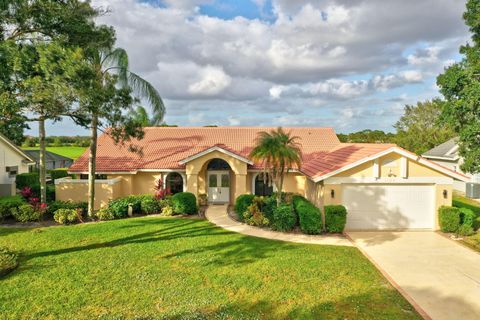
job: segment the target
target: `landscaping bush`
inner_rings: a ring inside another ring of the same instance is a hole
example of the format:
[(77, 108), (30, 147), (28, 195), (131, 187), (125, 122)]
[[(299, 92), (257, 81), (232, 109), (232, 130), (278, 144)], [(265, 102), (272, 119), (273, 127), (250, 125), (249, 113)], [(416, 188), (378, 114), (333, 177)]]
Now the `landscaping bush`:
[(441, 231), (446, 232), (455, 232), (459, 229), (461, 220), (460, 219), (460, 209), (459, 209), (455, 207), (445, 206), (441, 206), (438, 213), (439, 217), (439, 223)]
[(476, 231), (480, 229), (480, 216), (479, 216), (477, 217), (476, 218), (473, 223), (473, 226), (472, 226), (475, 232)]
[(168, 196), (163, 199), (159, 200), (157, 200), (161, 209), (162, 209), (169, 206), (170, 207), (172, 207), (172, 203), (171, 196)]
[(460, 226), (456, 232), (457, 235), (462, 236), (469, 236), (475, 233), (472, 227), (468, 225), (462, 225), (464, 224), (460, 225)]
[[(46, 192), (47, 202), (50, 202), (55, 200), (55, 185), (51, 184), (47, 184), (46, 187)], [(40, 198), (40, 184), (37, 183), (30, 186), (32, 192), (34, 197)]]
[(272, 228), (279, 231), (289, 231), (293, 229), (297, 223), (297, 217), (291, 205), (284, 203), (274, 209), (273, 213), (273, 217)]
[(79, 221), (80, 221), (80, 213), (75, 209), (70, 209), (62, 208), (64, 209), (59, 209), (54, 212), (54, 219), (57, 223), (64, 224), (68, 224), (75, 223)]
[(265, 216), (262, 212), (260, 208), (263, 203), (263, 198), (261, 197), (256, 197), (251, 205), (247, 207), (247, 209), (243, 214), (244, 219), (245, 221), (248, 225), (259, 226), (265, 226), (269, 225), (270, 222)]
[(103, 208), (94, 213), (94, 215), (98, 220), (103, 221), (110, 220), (114, 220), (115, 218), (115, 217), (111, 211), (107, 208)]
[(141, 212), (145, 214), (150, 214), (159, 213), (161, 212), (161, 208), (158, 200), (153, 196), (149, 195), (146, 195), (142, 197), (140, 202)]
[(0, 200), (0, 221), (12, 215), (11, 214), (12, 209), (17, 208), (27, 203), (26, 202), (21, 196), (7, 196), (5, 197), (1, 197)]
[(325, 227), (327, 232), (334, 233), (339, 233), (343, 232), (346, 224), (347, 215), (347, 211), (345, 207), (341, 205), (330, 205), (325, 207)]
[(141, 202), (143, 196), (130, 195), (126, 197), (110, 200), (108, 207), (109, 211), (113, 214), (115, 218), (125, 218), (128, 214), (128, 208), (130, 204), (132, 207), (132, 213), (141, 213)]
[(463, 226), (467, 226), (473, 229), (473, 226), (476, 218), (476, 214), (470, 209), (463, 207), (461, 208), (459, 208), (460, 214), (460, 224)]
[(52, 179), (53, 180), (59, 179), (65, 177), (70, 176), (68, 173), (67, 169), (65, 169), (61, 168), (63, 169), (58, 169), (50, 170), (49, 172)]
[(48, 204), (47, 213), (53, 216), (56, 211), (60, 209), (73, 209), (75, 210), (80, 209), (82, 216), (85, 216), (87, 212), (88, 204), (87, 202), (62, 201), (58, 200), (59, 201), (52, 201), (52, 202)]
[(18, 266), (18, 256), (14, 253), (3, 247), (0, 247), (0, 277), (5, 275), (12, 271), (13, 270)]
[(173, 195), (171, 200), (172, 202), (173, 212), (176, 214), (196, 214), (197, 212), (197, 208), (196, 199), (195, 195), (189, 192), (183, 192)]
[(466, 208), (471, 210), (477, 215), (475, 216), (480, 216), (480, 204), (477, 206), (461, 201), (463, 200), (458, 199), (454, 199), (452, 200), (452, 204), (454, 207), (461, 208)]
[(317, 234), (321, 233), (323, 224), (322, 223), (322, 218), (320, 210), (313, 204), (303, 197), (299, 196), (294, 196), (292, 201), (294, 210), (298, 216), (300, 228), (303, 233), (310, 234)]
[(21, 222), (25, 222), (38, 221), (42, 218), (43, 212), (44, 211), (38, 210), (33, 206), (29, 204), (25, 204), (18, 207), (19, 208), (15, 208), (11, 209), (12, 215), (17, 221)]
[(173, 207), (171, 205), (167, 205), (162, 208), (161, 215), (166, 216), (172, 216), (174, 213)]
[(34, 185), (38, 185), (39, 183), (39, 174), (36, 172), (32, 173), (23, 173), (16, 175), (15, 180), (16, 178), (16, 188), (18, 189), (22, 189), (25, 187), (31, 187)]
[(263, 208), (262, 206), (262, 211), (265, 217), (271, 222), (273, 221), (273, 212), (277, 205), (276, 200), (276, 198), (272, 196), (267, 196), (269, 197), (264, 197)]
[(234, 209), (237, 214), (238, 218), (242, 221), (244, 220), (243, 214), (252, 203), (255, 196), (256, 195), (248, 194), (244, 194), (237, 197), (237, 198), (235, 202)]

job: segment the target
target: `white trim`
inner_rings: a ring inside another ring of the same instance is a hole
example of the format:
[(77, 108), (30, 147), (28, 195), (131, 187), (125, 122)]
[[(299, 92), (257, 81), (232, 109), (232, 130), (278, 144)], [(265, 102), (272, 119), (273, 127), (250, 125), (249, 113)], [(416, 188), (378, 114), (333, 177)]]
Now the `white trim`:
[(375, 159), (373, 165), (373, 174), (375, 178), (380, 178), (380, 167), (378, 159)]
[[(96, 174), (115, 175), (133, 175), (137, 173), (137, 171), (132, 171), (120, 172), (122, 171), (116, 172), (98, 171), (94, 173)], [(67, 171), (69, 175), (70, 174), (74, 174), (78, 175), (83, 174), (89, 174), (89, 172), (87, 171), (79, 172), (71, 171)]]
[(319, 177), (314, 178), (314, 182), (318, 182), (321, 181), (362, 164), (379, 158), (383, 156), (394, 152), (403, 156), (407, 158), (418, 162), (426, 166), (435, 170), (439, 171), (444, 174), (461, 181), (468, 182), (469, 178), (461, 174), (452, 171), (440, 165), (406, 151), (397, 147), (393, 147), (378, 153), (371, 156), (366, 157), (360, 160), (336, 170)]
[(415, 177), (404, 179), (406, 178), (390, 177), (377, 178), (371, 177), (331, 177), (323, 181), (325, 185), (340, 184), (404, 184), (447, 184), (445, 185), (453, 184), (453, 178), (443, 177)]
[(187, 170), (183, 169), (138, 169), (137, 172), (168, 172), (166, 173), (175, 172), (184, 172)]
[(446, 155), (450, 155), (456, 153), (458, 151), (459, 147), (460, 146), (456, 145), (450, 149), (446, 154)]
[(442, 160), (454, 162), (458, 161), (460, 157), (458, 156), (454, 157), (456, 158), (452, 158), (437, 156), (423, 155), (422, 157), (427, 159)]
[[(65, 178), (55, 179), (55, 185), (64, 183), (83, 184), (88, 183), (88, 179), (77, 179)], [(122, 179), (119, 177), (111, 179), (97, 179), (95, 180), (95, 184), (102, 184), (113, 185), (119, 183)]]
[(198, 158), (215, 151), (218, 151), (239, 160), (247, 163), (248, 164), (253, 165), (252, 161), (227, 150), (217, 146), (215, 146), (208, 149), (191, 156), (188, 157), (179, 161), (179, 163), (183, 165), (193, 160)]
[(163, 184), (164, 188), (168, 187), (166, 185), (167, 176), (171, 173), (175, 172), (181, 175), (182, 177), (183, 188), (183, 192), (185, 192), (187, 188), (187, 180), (185, 172), (179, 171), (175, 171), (171, 170), (173, 171), (164, 171), (168, 173), (164, 175), (163, 176)]
[[(258, 172), (253, 175), (252, 178), (252, 186), (251, 191), (252, 189), (252, 194), (255, 195), (256, 188), (255, 185), (255, 181), (257, 177), (260, 173), (263, 173), (263, 170), (262, 172)], [(277, 192), (277, 189), (275, 183), (272, 182), (271, 187), (272, 185), (272, 190), (273, 192)], [(268, 174), (268, 173), (269, 172), (265, 173)]]

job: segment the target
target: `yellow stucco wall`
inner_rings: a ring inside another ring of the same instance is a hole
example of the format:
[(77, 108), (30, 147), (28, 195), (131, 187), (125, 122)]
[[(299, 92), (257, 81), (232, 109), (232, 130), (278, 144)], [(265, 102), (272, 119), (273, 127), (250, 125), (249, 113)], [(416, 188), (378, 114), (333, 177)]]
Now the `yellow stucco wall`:
[[(73, 182), (64, 182), (60, 184), (56, 184), (56, 199), (64, 201), (87, 201), (88, 197), (88, 185), (87, 181), (81, 183), (71, 181)], [(95, 185), (95, 200), (94, 205), (95, 209), (99, 209), (107, 205), (110, 199), (115, 199), (123, 196), (122, 191), (122, 181), (114, 184), (109, 184), (98, 182)]]

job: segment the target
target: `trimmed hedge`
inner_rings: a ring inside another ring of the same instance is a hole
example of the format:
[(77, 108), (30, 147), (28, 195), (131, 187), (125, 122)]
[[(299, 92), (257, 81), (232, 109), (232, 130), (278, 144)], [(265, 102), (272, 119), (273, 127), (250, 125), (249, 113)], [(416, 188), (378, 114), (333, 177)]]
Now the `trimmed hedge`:
[(452, 201), (452, 205), (455, 207), (460, 208), (466, 208), (471, 210), (477, 215), (475, 216), (480, 216), (480, 204), (477, 206), (467, 203), (457, 199), (453, 199)]
[(197, 207), (196, 198), (194, 194), (189, 192), (182, 192), (173, 195), (171, 200), (172, 202), (173, 212), (176, 214), (196, 214), (197, 212)]
[[(51, 184), (47, 184), (46, 187), (46, 192), (47, 202), (55, 201), (55, 185)], [(36, 197), (40, 198), (40, 183), (39, 185), (37, 181), (37, 184), (34, 184), (30, 186), (33, 194)]]
[(13, 208), (12, 211), (12, 215), (17, 221), (22, 222), (26, 222), (39, 221), (42, 217), (42, 213), (41, 211), (37, 211), (32, 205), (28, 204), (23, 204), (25, 205), (22, 205), (17, 208)]
[(62, 209), (72, 209), (74, 210), (81, 209), (81, 213), (85, 216), (87, 212), (88, 204), (87, 202), (62, 201), (58, 200), (59, 201), (52, 201), (52, 202), (48, 204), (47, 211), (48, 214), (53, 215), (57, 210)]
[(310, 234), (317, 234), (321, 233), (323, 225), (322, 221), (321, 210), (312, 203), (303, 197), (301, 196), (294, 196), (292, 201), (294, 209), (298, 216), (300, 228), (303, 233)]
[(159, 202), (154, 196), (150, 195), (146, 195), (142, 197), (141, 198), (140, 204), (141, 210), (141, 212), (145, 214), (151, 214), (160, 213), (161, 211), (161, 207)]
[(253, 202), (255, 195), (249, 194), (244, 194), (237, 197), (237, 198), (235, 202), (234, 209), (237, 214), (238, 218), (242, 221), (244, 220), (243, 214), (247, 209)]
[(459, 229), (461, 221), (460, 214), (460, 209), (455, 207), (445, 206), (441, 206), (438, 213), (439, 219), (439, 223), (441, 231), (446, 232), (455, 232)]
[(330, 205), (324, 207), (325, 213), (325, 227), (328, 233), (339, 233), (343, 232), (346, 224), (347, 215), (347, 211), (345, 207), (341, 205)]
[(460, 214), (460, 223), (463, 227), (463, 225), (473, 228), (474, 222), (476, 218), (476, 214), (470, 209), (466, 208), (459, 208)]
[(54, 215), (54, 219), (57, 223), (64, 224), (69, 224), (78, 222), (80, 220), (76, 209), (70, 209), (62, 208), (64, 209), (59, 209), (55, 211)]
[(272, 229), (280, 231), (289, 231), (293, 229), (297, 223), (297, 217), (294, 211), (292, 206), (288, 204), (282, 204), (273, 210), (273, 218)]
[(1, 197), (0, 200), (0, 221), (1, 221), (5, 218), (10, 217), (12, 213), (12, 209), (16, 209), (26, 203), (25, 199), (20, 196), (16, 195), (18, 196), (11, 196)]
[(263, 206), (262, 208), (264, 216), (271, 222), (273, 221), (273, 212), (277, 205), (276, 200), (276, 198), (272, 196), (267, 196), (269, 197), (265, 197), (264, 200)]
[(63, 169), (63, 168), (61, 169), (54, 169), (49, 171), (49, 173), (53, 181), (54, 180), (59, 179), (65, 177), (70, 176), (67, 169)]
[(130, 204), (132, 207), (132, 213), (141, 213), (141, 204), (142, 196), (131, 195), (126, 197), (110, 200), (108, 207), (109, 211), (112, 213), (115, 218), (125, 218), (128, 214), (128, 208)]
[(22, 189), (25, 187), (32, 187), (35, 185), (39, 185), (39, 175), (36, 171), (32, 173), (23, 173), (16, 175), (15, 180), (16, 178), (16, 188), (18, 189)]

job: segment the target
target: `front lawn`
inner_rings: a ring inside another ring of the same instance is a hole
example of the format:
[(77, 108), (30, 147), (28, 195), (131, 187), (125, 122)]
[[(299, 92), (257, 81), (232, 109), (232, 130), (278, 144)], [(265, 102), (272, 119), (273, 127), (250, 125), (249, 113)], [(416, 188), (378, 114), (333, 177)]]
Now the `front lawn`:
[(90, 224), (32, 229), (0, 228), (0, 244), (20, 253), (19, 268), (0, 280), (0, 314), (7, 319), (40, 319), (156, 319), (160, 318), (191, 319), (363, 319), (420, 319), (418, 315), (408, 303), (381, 275), (375, 268), (355, 247), (345, 247), (296, 244), (249, 237), (225, 231), (203, 220), (182, 218), (145, 217)]

